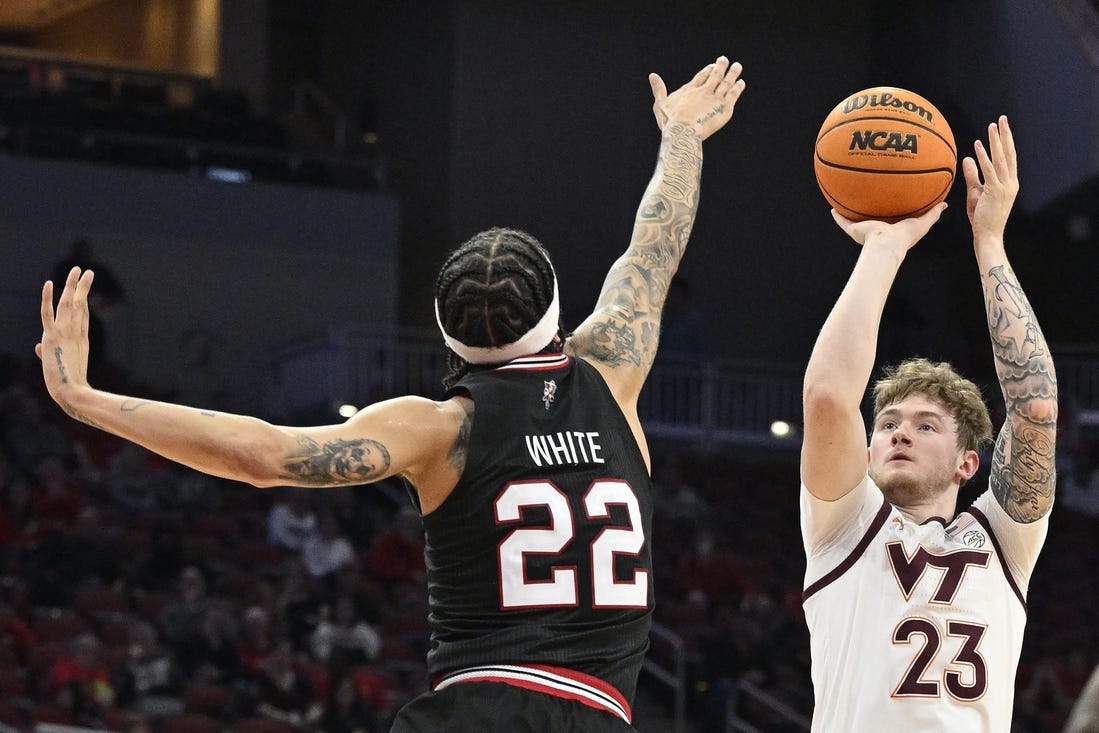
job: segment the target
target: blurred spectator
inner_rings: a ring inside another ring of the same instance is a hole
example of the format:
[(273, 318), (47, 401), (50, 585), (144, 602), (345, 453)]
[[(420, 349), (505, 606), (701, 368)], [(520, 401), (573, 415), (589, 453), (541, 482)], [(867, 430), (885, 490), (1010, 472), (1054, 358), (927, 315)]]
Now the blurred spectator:
[(99, 506), (89, 505), (81, 509), (72, 527), (52, 526), (45, 530), (38, 543), (25, 554), (26, 566), (30, 571), (32, 600), (35, 605), (62, 607), (72, 603), (75, 589), (86, 581), (99, 585), (112, 585), (118, 576), (118, 559), (112, 544), (116, 534), (102, 524)]
[(382, 643), (382, 637), (374, 627), (360, 619), (353, 599), (348, 595), (341, 595), (336, 600), (331, 617), (323, 620), (318, 624), (311, 637), (310, 646), (314, 658), (325, 664), (335, 677), (339, 677), (352, 666), (369, 662), (377, 659)]
[(258, 606), (251, 606), (244, 611), (241, 621), (240, 634), (236, 644), (237, 658), (241, 669), (247, 674), (256, 675), (260, 673), (263, 661), (271, 651), (273, 641), (271, 633), (269, 615), (264, 609)]
[(28, 621), (15, 606), (6, 603), (0, 604), (0, 641), (14, 652), (18, 664), (25, 664), (28, 656), (28, 652), (35, 644), (36, 636)]
[(29, 483), (25, 475), (16, 469), (12, 462), (5, 453), (0, 452), (0, 548), (12, 549), (18, 546), (30, 546), (40, 539), (46, 530), (35, 516), (29, 503)]
[(317, 517), (309, 502), (309, 495), (307, 491), (299, 488), (285, 488), (283, 498), (272, 506), (268, 514), (268, 541), (273, 545), (298, 552), (302, 550), (305, 543), (317, 529)]
[(368, 554), (367, 566), (370, 572), (376, 578), (387, 581), (419, 580), (425, 572), (424, 557), (424, 535), (422, 521), (418, 512), (410, 506), (405, 505), (397, 512), (389, 528), (379, 533), (373, 546)]
[(1067, 714), (1084, 687), (1093, 668), (1093, 664), (1086, 650), (1080, 647), (1063, 650), (1060, 654), (1050, 654), (1038, 660), (1035, 664), (1026, 687), (1019, 692), (1020, 701), (1032, 712), (1045, 710), (1056, 711)]
[(203, 620), (200, 639), (178, 658), (185, 677), (191, 681), (216, 684), (229, 682), (235, 677), (240, 667), (236, 644), (237, 632), (236, 626), (229, 612), (220, 603), (211, 606)]
[(273, 647), (270, 654), (263, 660), (257, 681), (256, 711), (262, 715), (296, 726), (316, 723), (324, 710), (316, 698), (311, 678), (297, 666), (292, 647), (288, 640), (280, 640)]
[(333, 575), (344, 566), (355, 562), (355, 552), (351, 543), (344, 535), (332, 511), (325, 510), (318, 515), (316, 529), (305, 542), (302, 547), (301, 556), (308, 574), (316, 578), (326, 578)]
[(662, 521), (694, 523), (709, 516), (712, 510), (699, 490), (685, 478), (680, 458), (673, 456), (661, 462), (655, 471), (653, 477), (656, 513)]
[(41, 459), (51, 456), (67, 457), (70, 451), (69, 440), (57, 420), (51, 419), (55, 413), (51, 410), (46, 413), (39, 394), (31, 392), (25, 385), (19, 384), (4, 391), (0, 400), (0, 422), (3, 426), (2, 444), (15, 465), (22, 471), (32, 472)]
[(154, 475), (147, 465), (148, 451), (135, 443), (126, 442), (110, 456), (104, 476), (109, 498), (129, 515), (150, 511), (158, 506), (158, 496), (165, 488), (162, 474)]
[(161, 645), (156, 628), (148, 622), (138, 622), (131, 628), (129, 645), (126, 656), (121, 662), (114, 675), (118, 705), (129, 710), (154, 719), (182, 713), (184, 706), (180, 697), (183, 681), (179, 665), (169, 649)]
[(133, 560), (134, 565), (135, 585), (146, 590), (159, 592), (178, 589), (179, 580), (186, 566), (182, 532), (175, 522), (164, 520), (151, 521), (148, 531), (148, 550)]
[(189, 648), (201, 642), (204, 620), (212, 605), (206, 591), (206, 582), (200, 570), (194, 566), (186, 566), (180, 574), (176, 592), (172, 599), (163, 607), (157, 616), (156, 625), (166, 645), (177, 656), (185, 655)]
[(345, 676), (334, 686), (320, 721), (320, 728), (327, 733), (381, 733), (382, 729), (377, 714), (351, 676)]
[(72, 640), (69, 650), (58, 658), (48, 671), (45, 687), (47, 699), (66, 709), (81, 723), (96, 724), (104, 714), (115, 707), (116, 695), (111, 679), (111, 671), (105, 660), (101, 643), (94, 634), (81, 634)]
[(69, 472), (62, 457), (57, 454), (41, 457), (35, 468), (34, 478), (30, 484), (28, 498), (29, 505), (35, 516), (45, 524), (65, 528), (73, 526), (84, 503), (83, 491), (70, 478)]
[(288, 637), (296, 649), (304, 649), (318, 621), (318, 609), (322, 595), (318, 588), (319, 581), (307, 572), (303, 561), (297, 557), (291, 557), (285, 562), (282, 577), (282, 585), (276, 601), (275, 615), (279, 632)]
[(750, 585), (744, 565), (738, 556), (719, 543), (717, 533), (707, 526), (696, 531), (689, 552), (682, 557), (679, 564), (677, 578), (680, 585), (680, 593), (685, 596), (695, 592), (701, 592), (709, 605), (736, 608)]

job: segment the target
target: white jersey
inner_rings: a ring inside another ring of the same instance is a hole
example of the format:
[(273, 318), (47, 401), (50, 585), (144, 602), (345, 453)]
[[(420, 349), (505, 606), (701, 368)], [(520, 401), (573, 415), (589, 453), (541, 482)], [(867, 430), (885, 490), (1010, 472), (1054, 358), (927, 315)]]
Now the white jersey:
[(957, 731), (1005, 732), (1010, 731), (1015, 679), (1025, 626), (1027, 585), (1048, 529), (1048, 515), (1031, 524), (1018, 524), (1005, 513), (989, 489), (948, 525), (938, 518), (915, 525), (888, 502), (868, 476), (856, 489), (835, 502), (821, 501), (801, 487), (801, 525), (807, 560), (803, 605), (809, 629), (815, 702), (812, 731), (825, 733)]

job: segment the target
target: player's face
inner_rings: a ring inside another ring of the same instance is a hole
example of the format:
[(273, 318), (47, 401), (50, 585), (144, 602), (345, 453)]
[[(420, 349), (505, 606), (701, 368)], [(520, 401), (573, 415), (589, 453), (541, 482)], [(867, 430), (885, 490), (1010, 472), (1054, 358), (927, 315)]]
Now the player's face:
[(904, 505), (934, 499), (950, 488), (955, 487), (971, 473), (966, 460), (966, 452), (959, 448), (956, 422), (944, 405), (923, 395), (912, 395), (887, 407), (875, 417), (869, 445), (870, 476), (894, 505)]

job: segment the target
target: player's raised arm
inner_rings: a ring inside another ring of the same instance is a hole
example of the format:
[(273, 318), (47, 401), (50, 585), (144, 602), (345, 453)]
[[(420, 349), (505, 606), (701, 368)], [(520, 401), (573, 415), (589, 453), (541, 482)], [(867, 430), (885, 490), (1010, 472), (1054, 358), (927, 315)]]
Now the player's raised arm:
[(450, 406), (411, 396), (373, 405), (341, 425), (303, 428), (277, 426), (256, 418), (197, 409), (181, 405), (113, 394), (96, 389), (88, 384), (88, 297), (94, 273), (72, 268), (55, 311), (52, 281), (43, 286), (41, 309), (43, 336), (35, 350), (42, 362), (43, 376), (49, 394), (70, 417), (137, 443), (165, 457), (205, 473), (257, 485), (327, 486), (368, 483), (401, 473), (413, 477), (425, 466), (434, 465), (453, 441), (464, 416)]
[(746, 85), (740, 77), (742, 67), (723, 56), (699, 71), (691, 81), (669, 95), (660, 76), (652, 73), (649, 78), (654, 97), (654, 113), (663, 132), (656, 169), (639, 206), (629, 247), (611, 266), (593, 313), (575, 330), (566, 350), (591, 362), (601, 371), (621, 405), (634, 404), (653, 362), (658, 344), (660, 318), (669, 287), (684, 252), (697, 212), (702, 161), (702, 141), (725, 125)]
[(978, 140), (975, 144), (975, 157), (962, 160), (967, 189), (967, 210), (973, 230), (974, 248), (981, 279), (996, 370), (1005, 402), (1007, 418), (997, 437), (990, 477), (992, 492), (1008, 514), (1017, 521), (1027, 523), (1041, 518), (1051, 507), (1055, 486), (1055, 443), (1058, 408), (1056, 375), (1050, 351), (1032, 308), (1008, 260), (1004, 244), (1004, 230), (1019, 187), (1015, 146), (1007, 118), (1002, 116), (988, 127), (989, 139), (987, 148)]
[(834, 219), (862, 248), (853, 271), (818, 335), (804, 375), (803, 392), (804, 434), (801, 458), (802, 481), (811, 493), (819, 499), (834, 500), (854, 489), (865, 475), (868, 463), (866, 432), (860, 408), (874, 366), (880, 321), (887, 297), (899, 268), (907, 253), (927, 232), (947, 206), (942, 202), (922, 216), (890, 224), (877, 221), (852, 222), (833, 211)]

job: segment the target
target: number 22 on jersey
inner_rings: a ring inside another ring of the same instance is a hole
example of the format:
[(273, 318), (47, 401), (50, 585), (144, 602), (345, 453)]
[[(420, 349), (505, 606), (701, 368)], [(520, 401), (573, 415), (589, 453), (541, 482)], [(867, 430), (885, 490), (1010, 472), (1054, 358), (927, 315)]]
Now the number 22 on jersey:
[[(501, 586), (501, 604), (504, 609), (518, 609), (539, 607), (573, 607), (579, 604), (577, 567), (553, 565), (550, 580), (531, 581), (526, 575), (526, 559), (528, 555), (560, 555), (574, 539), (576, 522), (566, 494), (549, 480), (513, 482), (507, 485), (495, 501), (496, 520), (499, 525), (521, 521), (523, 509), (543, 506), (549, 513), (548, 526), (515, 528), (500, 544), (497, 551)], [(621, 581), (615, 577), (615, 558), (620, 555), (639, 556), (645, 540), (639, 502), (632, 488), (625, 481), (606, 479), (593, 482), (583, 499), (583, 507), (587, 520), (610, 519), (610, 506), (619, 505), (627, 510), (629, 526), (610, 526), (603, 529), (591, 543), (590, 550), (592, 592), (593, 608), (645, 608), (648, 604), (648, 570), (636, 569), (631, 580)]]

